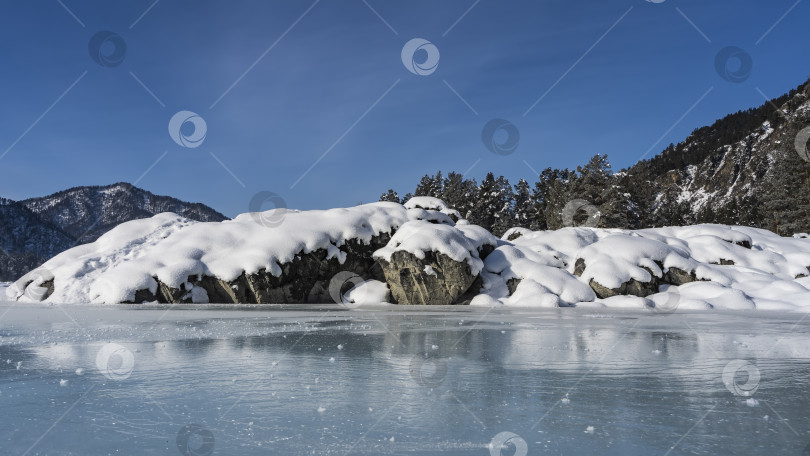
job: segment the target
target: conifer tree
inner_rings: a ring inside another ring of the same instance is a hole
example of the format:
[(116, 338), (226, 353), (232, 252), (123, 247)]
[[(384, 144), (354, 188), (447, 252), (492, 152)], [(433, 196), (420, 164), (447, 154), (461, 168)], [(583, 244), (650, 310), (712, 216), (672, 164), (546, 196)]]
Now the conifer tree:
[(383, 193), (380, 197), (379, 201), (394, 202), (399, 203), (401, 202), (397, 192), (392, 189), (390, 189), (385, 193)]

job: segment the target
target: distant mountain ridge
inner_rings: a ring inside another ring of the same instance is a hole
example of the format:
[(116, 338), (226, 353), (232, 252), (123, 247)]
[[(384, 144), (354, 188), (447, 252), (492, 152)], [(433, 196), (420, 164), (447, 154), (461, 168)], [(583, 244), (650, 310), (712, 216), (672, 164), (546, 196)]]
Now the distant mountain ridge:
[(123, 182), (105, 186), (74, 187), (48, 196), (16, 201), (0, 198), (0, 281), (16, 280), (20, 276), (57, 254), (73, 246), (94, 241), (103, 234), (121, 223), (137, 219), (146, 218), (162, 212), (173, 212), (193, 220), (217, 222), (228, 219), (224, 215), (203, 204), (185, 202), (175, 198), (157, 195), (129, 184)]
[(216, 222), (228, 219), (224, 215), (200, 203), (188, 203), (169, 196), (159, 196), (124, 182), (106, 186), (89, 186), (75, 187), (44, 197), (27, 199), (19, 202), (24, 206), (47, 221), (59, 227), (81, 243), (93, 242), (103, 234), (121, 223), (136, 219), (147, 218), (162, 212), (173, 212), (190, 219), (207, 222)]

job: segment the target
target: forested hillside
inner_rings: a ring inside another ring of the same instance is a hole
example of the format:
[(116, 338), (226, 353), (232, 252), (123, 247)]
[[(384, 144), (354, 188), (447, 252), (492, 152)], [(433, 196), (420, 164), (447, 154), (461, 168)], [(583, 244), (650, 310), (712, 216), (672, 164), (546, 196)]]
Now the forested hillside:
[(389, 190), (379, 199), (404, 202), (412, 196), (435, 196), (455, 207), (468, 219), (500, 235), (512, 226), (540, 230), (583, 225), (613, 228), (640, 228), (708, 223), (732, 224), (766, 228), (784, 236), (810, 231), (810, 166), (806, 151), (810, 122), (810, 80), (794, 90), (759, 107), (731, 114), (709, 126), (696, 129), (687, 139), (676, 145), (671, 145), (652, 159), (641, 161), (626, 169), (614, 173), (607, 155), (596, 155), (586, 164), (575, 169), (544, 169), (533, 184), (524, 180), (514, 183), (490, 173), (480, 183), (455, 172), (424, 175), (414, 191), (401, 197), (393, 190)]

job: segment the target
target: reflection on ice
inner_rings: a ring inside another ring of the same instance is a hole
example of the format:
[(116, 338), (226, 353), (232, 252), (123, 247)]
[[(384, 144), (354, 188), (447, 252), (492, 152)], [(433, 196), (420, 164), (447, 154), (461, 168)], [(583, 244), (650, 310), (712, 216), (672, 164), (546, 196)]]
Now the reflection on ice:
[(222, 309), (71, 307), (68, 315), (56, 307), (0, 307), (0, 400), (4, 404), (0, 445), (11, 454), (132, 454), (495, 454), (520, 454), (524, 442), (529, 454), (664, 454), (676, 445), (670, 454), (799, 454), (807, 444), (810, 350), (807, 324), (796, 315), (742, 316), (730, 314), (670, 315), (666, 316), (578, 311), (531, 313), (486, 309), (343, 311), (338, 309), (270, 311), (266, 308)]

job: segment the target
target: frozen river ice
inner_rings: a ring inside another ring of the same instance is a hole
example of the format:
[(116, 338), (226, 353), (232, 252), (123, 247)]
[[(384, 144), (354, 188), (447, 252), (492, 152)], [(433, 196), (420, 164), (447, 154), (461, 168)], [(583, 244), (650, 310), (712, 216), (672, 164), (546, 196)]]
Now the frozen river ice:
[(802, 314), (716, 313), (658, 315), (650, 313), (567, 309), (539, 311), (460, 307), (435, 309), (391, 307), (353, 312), (339, 307), (271, 306), (53, 306), (0, 304), (0, 455), (242, 455), (295, 454), (602, 455), (810, 455), (810, 320)]

